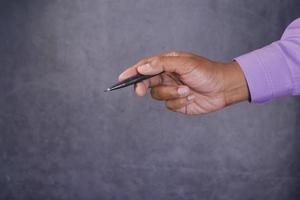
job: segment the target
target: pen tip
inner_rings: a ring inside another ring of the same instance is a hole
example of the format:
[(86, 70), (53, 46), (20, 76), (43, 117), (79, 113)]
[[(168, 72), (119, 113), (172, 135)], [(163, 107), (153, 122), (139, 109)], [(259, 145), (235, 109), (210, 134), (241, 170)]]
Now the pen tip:
[(110, 90), (112, 89), (108, 88), (105, 90), (103, 91), (105, 92), (112, 91)]

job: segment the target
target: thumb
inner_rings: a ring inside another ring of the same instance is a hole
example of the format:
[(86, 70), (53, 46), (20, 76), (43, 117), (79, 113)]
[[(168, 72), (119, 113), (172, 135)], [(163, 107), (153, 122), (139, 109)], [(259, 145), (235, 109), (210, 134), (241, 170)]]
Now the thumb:
[(191, 58), (190, 57), (186, 57), (176, 56), (177, 57), (169, 56), (160, 56), (160, 57), (153, 59), (142, 65), (137, 67), (138, 72), (145, 75), (153, 75), (158, 74), (162, 72), (172, 72), (176, 73), (180, 75), (187, 73), (193, 70), (195, 67)]

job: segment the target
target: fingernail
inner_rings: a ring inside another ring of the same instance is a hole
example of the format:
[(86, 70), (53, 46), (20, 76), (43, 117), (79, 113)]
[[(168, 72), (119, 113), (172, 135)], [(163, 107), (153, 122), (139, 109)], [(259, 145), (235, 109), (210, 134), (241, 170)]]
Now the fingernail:
[(148, 63), (145, 64), (140, 66), (139, 65), (139, 69), (144, 72), (147, 72), (151, 70), (151, 65)]
[(124, 72), (119, 75), (119, 79), (122, 79), (125, 73)]
[(189, 89), (188, 87), (182, 86), (184, 87), (179, 87), (177, 90), (177, 91), (180, 96), (184, 96), (188, 95), (190, 90)]
[(191, 95), (186, 98), (188, 99), (186, 100), (191, 101), (196, 97), (194, 95)]

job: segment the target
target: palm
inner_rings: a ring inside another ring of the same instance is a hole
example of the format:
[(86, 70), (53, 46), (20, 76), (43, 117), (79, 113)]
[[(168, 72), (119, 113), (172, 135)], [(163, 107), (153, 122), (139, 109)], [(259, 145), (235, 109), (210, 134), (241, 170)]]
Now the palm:
[(200, 67), (196, 65), (191, 67), (191, 70), (187, 73), (180, 75), (173, 73), (164, 73), (162, 76), (162, 85), (171, 85), (176, 86), (181, 85), (185, 85), (189, 87), (195, 97), (194, 101), (186, 106), (178, 110), (180, 112), (191, 115), (208, 113), (225, 107), (225, 100), (223, 92), (222, 75), (219, 70), (215, 69), (214, 70), (215, 66), (211, 66), (209, 62), (207, 62)]

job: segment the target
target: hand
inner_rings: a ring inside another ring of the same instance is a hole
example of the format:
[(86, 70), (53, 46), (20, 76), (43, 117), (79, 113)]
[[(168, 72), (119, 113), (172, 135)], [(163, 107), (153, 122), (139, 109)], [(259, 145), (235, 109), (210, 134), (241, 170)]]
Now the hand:
[(234, 103), (240, 102), (248, 99), (249, 93), (246, 81), (243, 73), (237, 62), (226, 63), (228, 64), (214, 62), (202, 57), (190, 53), (180, 52), (171, 52), (143, 59), (133, 66), (124, 71), (119, 77), (119, 80), (123, 80), (138, 73), (146, 75), (151, 75), (163, 73), (135, 85), (135, 91), (138, 96), (143, 96), (147, 93), (147, 88), (151, 88), (151, 94), (154, 99), (166, 101), (166, 107), (174, 111), (190, 115), (203, 114), (215, 111), (223, 108)]

